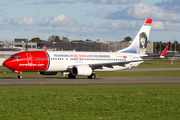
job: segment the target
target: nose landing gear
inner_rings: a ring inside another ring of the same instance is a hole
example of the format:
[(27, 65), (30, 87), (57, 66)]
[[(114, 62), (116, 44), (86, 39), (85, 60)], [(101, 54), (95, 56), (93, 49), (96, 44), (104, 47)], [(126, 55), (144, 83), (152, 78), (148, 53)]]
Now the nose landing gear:
[(18, 73), (19, 74), (18, 77), (20, 79), (22, 79), (22, 71), (15, 70), (14, 73)]
[(22, 79), (22, 74), (19, 74), (18, 77), (20, 79)]

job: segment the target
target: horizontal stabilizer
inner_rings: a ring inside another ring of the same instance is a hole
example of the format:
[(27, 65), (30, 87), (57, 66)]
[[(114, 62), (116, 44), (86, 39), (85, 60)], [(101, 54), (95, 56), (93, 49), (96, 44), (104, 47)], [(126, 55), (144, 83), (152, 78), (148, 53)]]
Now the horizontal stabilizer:
[(163, 52), (160, 57), (160, 58), (164, 58), (166, 54), (169, 47), (169, 45), (168, 45)]
[(156, 59), (163, 59), (165, 56), (169, 47), (169, 46), (168, 44), (164, 50), (161, 55), (159, 53), (155, 54), (150, 55), (152, 54), (148, 55), (145, 55), (139, 56), (143, 59), (151, 58)]

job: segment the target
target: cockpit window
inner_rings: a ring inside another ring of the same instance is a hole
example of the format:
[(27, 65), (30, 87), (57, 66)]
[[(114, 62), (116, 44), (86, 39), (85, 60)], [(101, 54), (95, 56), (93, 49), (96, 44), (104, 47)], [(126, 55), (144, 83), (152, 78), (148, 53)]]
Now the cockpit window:
[(11, 56), (10, 59), (20, 59), (20, 57), (15, 57)]

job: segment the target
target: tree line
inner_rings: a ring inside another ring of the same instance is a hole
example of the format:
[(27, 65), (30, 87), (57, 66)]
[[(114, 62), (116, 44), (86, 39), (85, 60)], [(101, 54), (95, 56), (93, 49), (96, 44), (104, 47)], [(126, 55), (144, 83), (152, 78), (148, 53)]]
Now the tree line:
[(154, 51), (152, 52), (156, 53), (160, 53), (165, 49), (167, 45), (169, 45), (169, 49), (167, 50), (172, 50), (172, 52), (176, 51), (180, 52), (180, 44), (176, 41), (173, 42), (173, 43), (170, 41), (166, 43), (164, 41), (164, 43), (160, 41), (161, 42), (155, 42), (153, 43), (153, 47)]
[[(67, 37), (61, 37), (54, 35), (48, 37), (48, 41), (44, 40), (42, 40), (38, 37), (33, 38), (30, 40), (28, 41), (31, 42), (70, 42), (69, 40)], [(132, 41), (132, 38), (128, 36), (126, 37), (124, 37), (124, 41), (129, 41), (127, 42)], [(85, 40), (72, 40), (71, 42), (85, 42), (83, 41)], [(93, 40), (87, 39), (85, 41), (92, 41)], [(97, 41), (100, 41), (98, 38)]]
[(38, 37), (33, 38), (30, 40), (28, 41), (31, 42), (69, 42), (69, 39), (66, 37), (61, 37), (54, 35), (48, 37), (48, 41), (44, 40), (42, 40)]

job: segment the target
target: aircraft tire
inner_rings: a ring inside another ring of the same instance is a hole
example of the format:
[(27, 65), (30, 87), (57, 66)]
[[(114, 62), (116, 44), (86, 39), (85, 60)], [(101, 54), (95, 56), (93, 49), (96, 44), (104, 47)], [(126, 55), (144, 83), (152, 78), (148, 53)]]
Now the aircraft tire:
[(95, 74), (91, 74), (91, 78), (94, 79), (96, 78), (96, 75)]
[(87, 77), (90, 79), (95, 79), (96, 77), (96, 75), (94, 73), (89, 76)]
[(18, 75), (18, 78), (21, 79), (22, 79), (22, 75)]
[(68, 78), (75, 79), (77, 77), (75, 76), (71, 73), (69, 73), (68, 76)]

